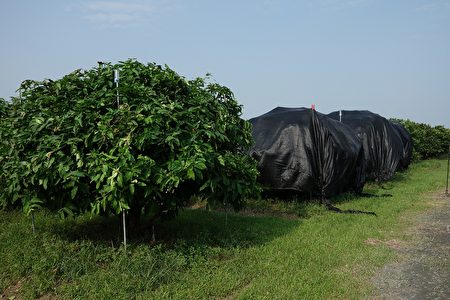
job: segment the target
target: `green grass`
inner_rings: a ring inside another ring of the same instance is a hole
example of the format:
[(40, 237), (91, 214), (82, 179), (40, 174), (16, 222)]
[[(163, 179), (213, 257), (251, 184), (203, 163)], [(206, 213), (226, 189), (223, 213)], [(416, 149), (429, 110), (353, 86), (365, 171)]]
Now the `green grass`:
[[(263, 298), (269, 299), (360, 298), (370, 295), (372, 288), (370, 279), (379, 267), (396, 257), (394, 251), (383, 244), (375, 246), (364, 243), (369, 238), (383, 240), (406, 239), (405, 230), (414, 221), (414, 216), (428, 208), (426, 193), (442, 191), (445, 184), (446, 161), (430, 160), (413, 164), (407, 172), (399, 174), (382, 189), (375, 185), (368, 185), (365, 191), (380, 197), (356, 197), (352, 195), (343, 195), (333, 200), (339, 208), (375, 211), (379, 216), (330, 213), (317, 203), (309, 203), (251, 200), (247, 210), (239, 214), (201, 210), (185, 210), (174, 220), (160, 224), (156, 228), (157, 243), (152, 242), (150, 231), (134, 234), (126, 256), (120, 245), (120, 221), (115, 218), (90, 218), (86, 216), (65, 220), (46, 212), (36, 213), (37, 232), (33, 235), (31, 231), (31, 219), (18, 212), (0, 212), (0, 290), (15, 296), (32, 299), (45, 295), (60, 298), (97, 299), (166, 298), (177, 299), (236, 298), (240, 299)], [(20, 292), (12, 293), (12, 286)]]

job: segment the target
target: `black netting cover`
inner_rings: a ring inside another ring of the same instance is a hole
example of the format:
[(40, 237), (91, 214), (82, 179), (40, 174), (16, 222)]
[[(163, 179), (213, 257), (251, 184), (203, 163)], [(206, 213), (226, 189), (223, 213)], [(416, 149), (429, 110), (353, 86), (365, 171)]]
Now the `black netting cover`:
[(394, 122), (392, 122), (392, 124), (397, 131), (402, 140), (403, 144), (403, 153), (399, 166), (399, 170), (403, 170), (407, 169), (412, 160), (413, 146), (413, 141), (411, 136), (407, 129), (402, 125), (398, 123)]
[(250, 152), (252, 156), (257, 160), (260, 173), (260, 182), (266, 187), (273, 190), (289, 190), (301, 193), (308, 193), (327, 198), (348, 190), (353, 190), (360, 193), (364, 184), (364, 161), (361, 143), (352, 129), (345, 125), (311, 109), (301, 108), (286, 108), (278, 107), (263, 115), (249, 120), (253, 126), (252, 132), (255, 143)]
[[(361, 140), (364, 149), (365, 165), (366, 175), (368, 179), (374, 179), (380, 181), (389, 179), (399, 167), (401, 161), (403, 157), (403, 143), (399, 134), (390, 121), (379, 115), (368, 111), (350, 111), (342, 110), (342, 123), (348, 125), (357, 132), (358, 136)], [(327, 115), (335, 120), (339, 120), (339, 112), (335, 111)]]

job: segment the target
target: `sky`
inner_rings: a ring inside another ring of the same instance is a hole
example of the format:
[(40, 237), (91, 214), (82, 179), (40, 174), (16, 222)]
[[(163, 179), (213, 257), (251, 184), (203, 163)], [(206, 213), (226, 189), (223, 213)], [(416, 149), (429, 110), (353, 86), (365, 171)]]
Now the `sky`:
[(407, 119), (419, 122), (450, 127), (450, 0), (284, 0), (226, 0), (128, 0), (91, 1), (39, 0), (0, 0), (0, 97), (7, 99), (14, 95), (22, 80), (58, 79), (76, 69), (88, 69), (96, 66), (98, 61), (114, 62), (134, 58), (144, 63), (166, 64), (188, 80), (211, 73), (214, 81), (230, 88), (243, 108), (243, 117), (247, 119), (260, 115), (278, 106), (291, 107), (310, 107), (313, 103), (319, 112), (328, 113), (337, 110), (370, 110), (383, 116)]

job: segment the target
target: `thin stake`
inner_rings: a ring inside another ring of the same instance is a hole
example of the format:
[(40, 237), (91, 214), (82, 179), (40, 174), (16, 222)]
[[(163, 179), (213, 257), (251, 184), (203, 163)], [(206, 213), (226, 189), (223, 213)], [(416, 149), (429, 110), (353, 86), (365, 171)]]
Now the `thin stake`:
[(449, 179), (450, 163), (450, 145), (449, 143), (448, 156), (447, 172), (446, 189), (446, 194), (447, 198), (449, 196), (448, 191)]
[(116, 92), (117, 104), (118, 109), (119, 107), (119, 103), (120, 105), (119, 98), (119, 70), (115, 69), (117, 70), (114, 70), (114, 81), (116, 85)]
[(34, 235), (35, 233), (35, 221), (34, 212), (31, 212), (32, 222), (32, 231)]
[(126, 253), (127, 242), (126, 227), (126, 222), (125, 211), (122, 211), (122, 215), (123, 229), (123, 237), (124, 249)]
[[(117, 69), (115, 70), (114, 71), (114, 81), (116, 85), (116, 91), (117, 105), (118, 109), (120, 108), (119, 93), (119, 70)], [(127, 240), (126, 229), (126, 219), (125, 212), (123, 209), (122, 213), (123, 231), (123, 237), (124, 249), (126, 253)]]

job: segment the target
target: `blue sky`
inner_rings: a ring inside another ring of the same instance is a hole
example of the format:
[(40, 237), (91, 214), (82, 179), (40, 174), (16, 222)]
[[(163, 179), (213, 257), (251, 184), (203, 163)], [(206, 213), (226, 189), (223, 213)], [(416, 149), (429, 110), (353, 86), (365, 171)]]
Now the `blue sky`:
[(339, 109), (367, 109), (388, 117), (408, 118), (415, 121), (450, 127), (450, 0), (304, 0), (292, 1), (272, 0), (250, 1), (154, 0), (80, 1), (46, 0), (34, 1), (17, 0), (0, 2), (0, 97), (7, 98), (13, 95), (23, 79), (59, 78), (75, 69), (94, 67), (98, 61), (115, 61), (135, 58), (142, 62), (154, 62), (168, 65), (182, 75), (191, 78), (211, 73), (215, 81), (232, 89), (237, 99), (244, 107), (243, 118), (250, 118), (266, 112), (277, 106), (297, 107), (315, 104), (318, 111), (326, 113)]

